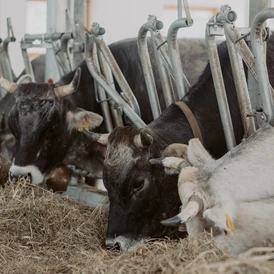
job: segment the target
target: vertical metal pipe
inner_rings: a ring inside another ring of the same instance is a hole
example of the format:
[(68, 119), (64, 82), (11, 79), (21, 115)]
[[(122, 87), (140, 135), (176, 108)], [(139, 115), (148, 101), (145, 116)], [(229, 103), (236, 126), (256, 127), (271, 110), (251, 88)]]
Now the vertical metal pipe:
[(29, 59), (29, 57), (27, 53), (27, 49), (23, 49), (22, 47), (21, 51), (22, 49), (22, 54), (25, 67), (26, 73), (27, 75), (28, 73), (31, 77), (33, 82), (34, 80), (34, 83), (36, 79), (35, 78), (33, 70), (31, 63)]
[(207, 51), (209, 59), (214, 85), (222, 122), (223, 127), (227, 146), (228, 150), (232, 149), (236, 144), (234, 132), (227, 99), (222, 73), (220, 62), (219, 58), (216, 44), (215, 37), (209, 34), (209, 27), (207, 24), (206, 31), (206, 37), (205, 39), (207, 47)]
[[(113, 126), (110, 114), (110, 112), (106, 94), (103, 88), (95, 81), (94, 80), (95, 88), (95, 89), (98, 95), (99, 102), (101, 106), (104, 119), (105, 127), (106, 125), (107, 132), (111, 132), (113, 130)], [(93, 43), (92, 50), (93, 48), (93, 55), (94, 65), (98, 71), (99, 73), (100, 71), (100, 66), (98, 58), (98, 53), (96, 45), (94, 41), (92, 41)]]
[(174, 102), (171, 86), (169, 71), (167, 69), (160, 55), (162, 53), (157, 50), (157, 37), (162, 35), (160, 33), (156, 33), (152, 31), (151, 34), (151, 40), (154, 51), (155, 59), (156, 59), (157, 67), (159, 74), (160, 79), (163, 91), (163, 93), (165, 100), (166, 107), (167, 107)]
[[(79, 25), (77, 26), (76, 27), (77, 35), (73, 42), (72, 49), (72, 69), (74, 69), (81, 64), (81, 63), (84, 59), (84, 52), (83, 41), (84, 35), (84, 31)], [(68, 0), (71, 2), (70, 6), (74, 8), (71, 11), (74, 23), (76, 21), (80, 23), (81, 25), (85, 25), (86, 21), (86, 10), (88, 6), (86, 4), (86, 0)]]
[[(254, 78), (250, 72), (248, 72), (248, 84), (251, 102), (252, 103), (253, 109), (259, 109), (261, 104), (260, 100), (259, 96), (260, 97), (258, 85), (257, 81)], [(255, 17), (257, 13), (264, 9), (269, 7), (269, 0), (250, 0), (249, 3), (249, 26), (251, 26), (252, 22)], [(249, 42), (248, 44), (250, 48), (251, 47), (251, 43)]]
[[(68, 7), (68, 3), (67, 0), (47, 0), (47, 32), (62, 31), (66, 30), (66, 12), (65, 12)], [(59, 72), (55, 59), (53, 49), (49, 48), (46, 53), (45, 76), (45, 82), (49, 78), (53, 79), (53, 81), (57, 81), (60, 77)]]
[(177, 42), (177, 34), (179, 29), (188, 26), (187, 23), (186, 19), (182, 18), (180, 18), (171, 24), (168, 30), (167, 41), (170, 56), (174, 74), (177, 92), (178, 98), (179, 101), (186, 93), (185, 87), (183, 79), (183, 69), (181, 61), (178, 47)]
[[(115, 88), (115, 86), (113, 76), (111, 72), (111, 70), (109, 66), (106, 62), (102, 53), (102, 52), (99, 51), (98, 54), (100, 65), (102, 72), (108, 83), (114, 90)], [(111, 115), (114, 125), (114, 127), (121, 126), (123, 126), (123, 122), (122, 115), (121, 111), (119, 110), (119, 106), (115, 104), (115, 102), (111, 99), (110, 99), (108, 95), (109, 100), (109, 104)]]
[(163, 25), (161, 21), (157, 21), (155, 16), (150, 15), (148, 19), (148, 22), (142, 26), (141, 27), (138, 33), (138, 46), (139, 54), (141, 61), (144, 75), (148, 93), (149, 99), (154, 120), (155, 119), (160, 115), (161, 111), (159, 100), (157, 92), (150, 59), (149, 54), (147, 43), (147, 35), (148, 31), (152, 28), (153, 29), (158, 30), (162, 29)]
[(274, 18), (274, 8), (269, 8), (263, 10), (256, 15), (252, 23), (250, 36), (251, 40), (252, 51), (255, 59), (255, 64), (257, 72), (259, 89), (262, 103), (262, 108), (267, 117), (268, 120), (272, 119), (274, 114), (273, 109), (273, 100), (271, 92), (269, 88), (269, 82), (268, 71), (266, 65), (265, 55), (265, 51), (262, 39), (263, 24), (267, 19)]
[(121, 89), (126, 100), (135, 112), (140, 116), (141, 116), (141, 114), (138, 102), (131, 89), (126, 80), (119, 67), (110, 50), (108, 46), (107, 46), (102, 38), (101, 39), (95, 36), (94, 39), (98, 48), (103, 54), (105, 59), (110, 67), (113, 74), (117, 82)]
[(246, 138), (256, 131), (254, 117), (247, 115), (252, 113), (252, 108), (250, 100), (248, 88), (242, 59), (237, 51), (235, 46), (234, 41), (240, 38), (232, 24), (224, 23), (224, 28), (226, 37), (226, 41), (230, 59), (235, 86), (240, 109), (242, 121)]
[(118, 93), (117, 91), (107, 84), (103, 77), (100, 74), (94, 65), (94, 61), (91, 53), (90, 52), (91, 48), (89, 47), (90, 43), (89, 42), (90, 36), (86, 34), (85, 43), (85, 59), (89, 70), (94, 79), (101, 85), (108, 94), (115, 102), (117, 104), (118, 104), (127, 116), (137, 128), (141, 128), (146, 126), (144, 125), (146, 125), (142, 120), (123, 99)]

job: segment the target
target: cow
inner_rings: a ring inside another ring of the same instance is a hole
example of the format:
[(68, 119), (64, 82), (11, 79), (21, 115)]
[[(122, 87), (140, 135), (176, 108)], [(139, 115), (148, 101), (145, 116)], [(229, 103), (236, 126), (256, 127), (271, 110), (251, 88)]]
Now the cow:
[(28, 175), (31, 177), (32, 183), (37, 184), (42, 183), (47, 175), (51, 173), (55, 166), (61, 162), (66, 154), (69, 146), (70, 146), (74, 137), (77, 133), (78, 128), (85, 127), (93, 128), (98, 126), (102, 123), (103, 119), (100, 115), (83, 109), (78, 107), (74, 98), (70, 95), (77, 90), (80, 82), (81, 69), (78, 68), (70, 84), (63, 86), (57, 86), (46, 84), (32, 83), (14, 84), (0, 77), (0, 86), (14, 95), (16, 101), (9, 115), (9, 127), (16, 140), (16, 152), (14, 160), (9, 173), (10, 181), (19, 177)]
[(274, 119), (263, 126), (251, 136), (217, 160), (211, 157), (198, 139), (190, 140), (187, 149), (185, 145), (177, 146), (176, 154), (184, 155), (183, 158), (169, 157), (162, 159), (152, 159), (151, 163), (155, 164), (160, 163), (166, 168), (169, 174), (179, 172), (178, 185), (179, 196), (183, 206), (181, 212), (175, 217), (162, 221), (162, 224), (170, 226), (186, 223), (188, 234), (193, 237), (205, 230), (213, 231), (216, 241), (232, 254), (237, 254), (249, 248), (264, 245), (273, 238), (274, 234), (271, 228), (274, 223), (271, 219), (274, 212), (274, 186), (273, 182), (274, 174), (272, 167), (273, 161), (272, 148), (274, 144)]
[[(106, 235), (106, 246), (112, 248), (116, 246), (121, 248), (125, 246), (130, 247), (135, 242), (142, 238), (166, 235), (166, 228), (159, 223), (165, 217), (169, 217), (177, 214), (180, 203), (177, 187), (177, 179), (175, 175), (167, 177), (162, 169), (149, 163), (149, 159), (169, 156), (172, 151), (171, 143), (186, 143), (194, 137), (190, 124), (178, 104), (171, 104), (160, 116), (145, 127), (141, 129), (126, 126), (118, 128), (109, 134), (86, 134), (91, 138), (106, 146), (106, 157), (104, 163), (103, 176), (104, 184), (108, 192), (110, 204), (108, 222), (108, 227)], [(219, 158), (227, 152), (226, 144), (209, 63), (197, 82), (181, 100), (190, 108), (200, 128), (204, 146), (214, 158)], [(218, 47), (221, 66), (237, 144), (241, 143), (244, 133), (232, 73), (227, 47), (225, 42)], [(273, 65), (274, 43), (274, 37), (271, 35), (267, 48), (267, 63), (271, 85), (274, 85), (274, 69)]]
[[(20, 95), (15, 98), (12, 94), (8, 94), (0, 103), (0, 108), (2, 111), (2, 106), (6, 109), (6, 113), (12, 108), (10, 114), (5, 115), (5, 120), (16, 139), (16, 149), (14, 162), (10, 170), (11, 180), (15, 177), (31, 173), (33, 183), (38, 184), (53, 171), (54, 167), (62, 163), (66, 165), (74, 165), (79, 168), (87, 170), (97, 177), (102, 176), (105, 147), (95, 142), (91, 142), (82, 135), (70, 130), (64, 128), (61, 119), (55, 118), (55, 128), (51, 129), (53, 121), (45, 120), (41, 120), (40, 114), (40, 110), (33, 106), (34, 102), (45, 101), (45, 106), (49, 107), (44, 109), (45, 115), (53, 115), (51, 106), (55, 107), (55, 102), (61, 103), (62, 109), (59, 111), (66, 111), (68, 102), (86, 111), (91, 111), (100, 115), (102, 114), (100, 104), (96, 101), (96, 97), (94, 91), (94, 82), (84, 61), (80, 66), (82, 74), (79, 86), (78, 91), (74, 93), (64, 100), (58, 100), (51, 91), (50, 101), (48, 102), (42, 92), (35, 92), (35, 90), (39, 91), (41, 86), (47, 95), (53, 87), (47, 85), (37, 84), (22, 85)], [(136, 96), (141, 109), (142, 119), (147, 123), (153, 119), (150, 108), (139, 56), (138, 57), (137, 38), (125, 40), (111, 44), (109, 47), (129, 84)], [(192, 59), (191, 67), (193, 67), (194, 63), (199, 64), (191, 71), (189, 64), (186, 74), (192, 84), (204, 64), (206, 63), (206, 58), (205, 43), (198, 39), (188, 41), (182, 40), (180, 47), (182, 58), (192, 56), (200, 56), (195, 63)], [(26, 117), (18, 114), (22, 111), (20, 107), (23, 103), (26, 111), (33, 114), (32, 120), (28, 119), (29, 126), (37, 128), (37, 134), (32, 131), (34, 129), (24, 130), (19, 120)], [(56, 84), (56, 86), (68, 85), (74, 78), (75, 70), (59, 80)], [(62, 128), (64, 131), (60, 137), (53, 133), (46, 136), (40, 133), (40, 128), (42, 122), (45, 132), (55, 131)], [(41, 153), (44, 149), (45, 143), (55, 148), (55, 153)], [(160, 95), (162, 92), (159, 77), (156, 77), (156, 86)], [(157, 76), (156, 61), (152, 57), (152, 65)], [(101, 125), (98, 129), (99, 132), (106, 132), (104, 126)], [(149, 42), (150, 53), (153, 57), (151, 44)], [(14, 94), (18, 95), (18, 89)], [(83, 112), (79, 112), (79, 116), (81, 116)], [(30, 143), (29, 140), (35, 137)], [(98, 124), (99, 118), (95, 123)], [(35, 159), (36, 156), (40, 159)]]

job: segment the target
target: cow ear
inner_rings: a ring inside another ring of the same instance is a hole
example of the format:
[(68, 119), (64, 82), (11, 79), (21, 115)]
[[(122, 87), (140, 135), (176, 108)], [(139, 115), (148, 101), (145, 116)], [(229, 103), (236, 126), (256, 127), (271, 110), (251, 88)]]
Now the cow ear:
[(67, 114), (67, 119), (69, 130), (76, 129), (80, 130), (81, 132), (83, 128), (88, 129), (92, 129), (96, 127), (100, 126), (103, 120), (103, 117), (97, 114), (80, 108), (76, 108), (76, 109), (68, 111)]
[(214, 161), (214, 160), (201, 143), (199, 139), (195, 138), (189, 141), (187, 152), (187, 156), (188, 160), (191, 164), (192, 165), (196, 167), (203, 167), (206, 163)]
[(187, 145), (185, 144), (177, 143), (173, 143), (175, 144), (168, 145), (163, 151), (161, 156), (164, 157), (175, 157), (182, 158), (186, 160), (187, 160)]
[(26, 74), (24, 75), (23, 75), (17, 80), (17, 84), (23, 84), (33, 82), (33, 79), (31, 75), (27, 74)]
[(133, 140), (136, 147), (141, 148), (141, 149), (149, 147), (151, 145), (153, 141), (153, 137), (145, 132), (143, 129), (141, 129), (139, 134), (135, 135)]

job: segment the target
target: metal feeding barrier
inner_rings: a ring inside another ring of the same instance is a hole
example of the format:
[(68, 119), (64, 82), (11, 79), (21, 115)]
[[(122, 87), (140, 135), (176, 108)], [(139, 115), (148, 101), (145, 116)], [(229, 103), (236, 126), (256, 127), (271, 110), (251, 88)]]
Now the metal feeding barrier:
[[(15, 42), (16, 40), (13, 30), (11, 20), (8, 16), (7, 21), (7, 29), (8, 37), (3, 40), (0, 37), (0, 76), (2, 76), (8, 80), (11, 81), (15, 81), (16, 77), (12, 69), (8, 49), (10, 41), (11, 42)], [(6, 94), (6, 93), (7, 92), (0, 88), (0, 99)]]
[[(227, 5), (224, 5), (216, 15), (209, 20), (206, 29), (206, 41), (211, 69), (217, 98), (228, 150), (236, 145), (233, 127), (226, 95), (216, 43), (215, 36), (225, 35), (235, 84), (237, 97), (240, 108), (242, 121), (245, 133), (245, 138), (249, 136), (256, 131), (256, 128), (262, 124), (262, 120), (267, 121), (273, 117), (273, 98), (272, 100), (273, 89), (269, 83), (268, 72), (266, 67), (264, 43), (265, 39), (269, 35), (263, 35), (263, 32), (267, 33), (267, 29), (263, 28), (263, 23), (270, 18), (274, 18), (274, 8), (265, 9), (257, 14), (252, 23), (250, 32), (250, 36), (252, 47), (252, 53), (249, 49), (246, 43), (242, 38), (249, 34), (249, 29), (240, 29), (244, 36), (241, 36), (240, 31), (235, 27), (234, 23), (237, 17), (236, 13)], [(258, 104), (252, 105), (250, 94), (243, 65), (244, 61), (255, 80), (258, 82), (259, 92), (259, 109)], [(256, 118), (260, 117), (260, 122)]]
[(54, 31), (41, 34), (25, 34), (21, 41), (21, 48), (24, 62), (26, 71), (26, 73), (31, 75), (34, 82), (35, 80), (32, 65), (31, 65), (27, 51), (27, 49), (32, 48), (40, 48), (53, 49), (55, 58), (57, 65), (60, 77), (65, 75), (72, 71), (72, 66), (69, 53), (69, 49), (68, 45), (70, 39), (73, 39), (77, 37), (77, 32), (76, 34), (74, 23), (73, 23), (68, 10), (66, 10), (67, 26), (72, 31), (64, 32), (56, 32)]
[(94, 58), (93, 49), (95, 45), (99, 45), (95, 42), (95, 38), (94, 35), (86, 34), (85, 49), (85, 57), (88, 69), (95, 80), (101, 87), (103, 87), (108, 96), (113, 99), (113, 100), (125, 114), (132, 122), (137, 128), (140, 128), (145, 126), (145, 124), (141, 119), (139, 115), (131, 108), (128, 102), (126, 102), (124, 98), (114, 89), (112, 85), (109, 84), (104, 76), (98, 69), (95, 64)]
[[(148, 20), (140, 29), (138, 35), (138, 48), (144, 74), (153, 117), (155, 120), (161, 113), (161, 108), (156, 88), (154, 76), (152, 68), (148, 46), (147, 35), (150, 31), (152, 46), (162, 87), (166, 107), (182, 98), (186, 93), (189, 87), (189, 84), (183, 72), (181, 60), (177, 43), (177, 34), (180, 28), (190, 27), (193, 23), (190, 13), (187, 0), (183, 0), (186, 16), (186, 18), (182, 18), (182, 0), (178, 0), (177, 3), (178, 15), (178, 19), (172, 23), (168, 30), (167, 40), (165, 41), (160, 32), (163, 27), (163, 23), (157, 19), (155, 15), (149, 15)], [(175, 87), (173, 84), (173, 79), (175, 79)]]

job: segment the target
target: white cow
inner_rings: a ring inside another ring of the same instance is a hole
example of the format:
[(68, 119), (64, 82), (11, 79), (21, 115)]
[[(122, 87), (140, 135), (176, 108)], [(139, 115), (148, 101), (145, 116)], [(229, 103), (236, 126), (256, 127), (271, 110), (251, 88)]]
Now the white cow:
[[(250, 137), (218, 160), (214, 160), (205, 149), (197, 138), (190, 140), (189, 145), (176, 145), (183, 151), (182, 155), (188, 155), (184, 158), (168, 157), (160, 160), (161, 164), (166, 168), (166, 172), (171, 173), (179, 172), (178, 186), (179, 194), (183, 206), (181, 212), (176, 216), (161, 223), (165, 225), (177, 225), (185, 222), (190, 236), (195, 236), (201, 232), (212, 228), (216, 241), (232, 254), (237, 254), (255, 246), (263, 245), (274, 238), (274, 159), (274, 121), (270, 121)], [(155, 164), (159, 163), (159, 160), (150, 160)]]

